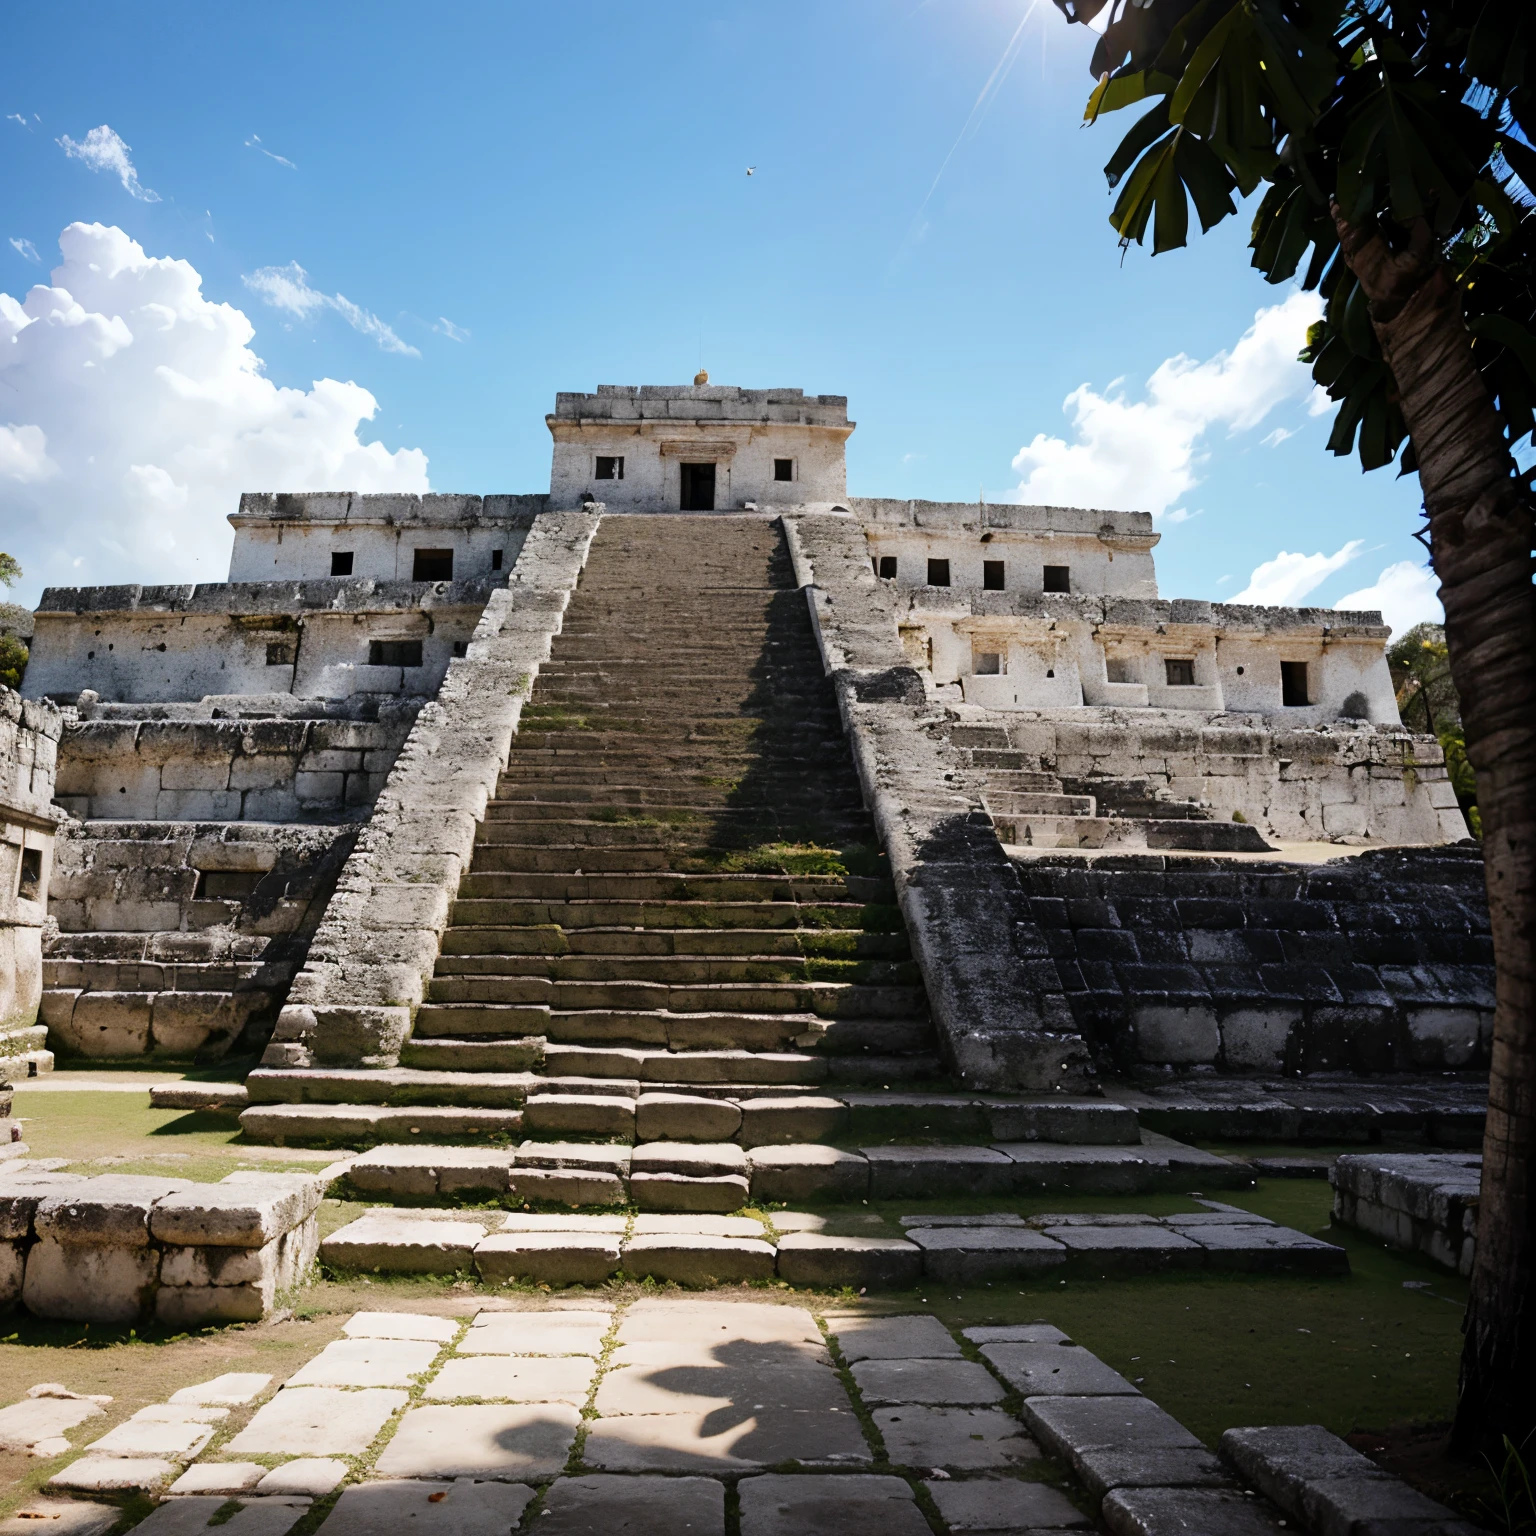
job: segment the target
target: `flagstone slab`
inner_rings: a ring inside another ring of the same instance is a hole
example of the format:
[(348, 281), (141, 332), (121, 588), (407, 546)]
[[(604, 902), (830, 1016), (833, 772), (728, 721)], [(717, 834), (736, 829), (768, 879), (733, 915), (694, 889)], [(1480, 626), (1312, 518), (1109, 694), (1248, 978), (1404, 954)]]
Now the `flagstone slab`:
[(1173, 1447), (1105, 1446), (1080, 1448), (1070, 1457), (1073, 1469), (1093, 1499), (1101, 1499), (1118, 1487), (1229, 1487), (1233, 1479), (1217, 1458), (1203, 1447)]
[(948, 1359), (894, 1360), (862, 1360), (850, 1368), (866, 1405), (917, 1403), (935, 1405), (982, 1405), (1000, 1401), (1005, 1397), (1005, 1390), (982, 1365), (972, 1361)]
[(621, 1476), (598, 1474), (557, 1480), (549, 1489), (537, 1526), (538, 1536), (709, 1536), (724, 1536), (724, 1484), (712, 1479), (697, 1477)]
[(1204, 1536), (1279, 1536), (1294, 1529), (1262, 1500), (1246, 1496), (1239, 1490), (1195, 1488), (1120, 1488), (1109, 1494), (1102, 1505), (1101, 1516), (1112, 1536), (1187, 1536), (1192, 1529)]
[(173, 1495), (233, 1496), (254, 1489), (270, 1469), (261, 1464), (246, 1462), (203, 1462), (190, 1467), (170, 1486), (169, 1493)]
[(411, 1536), (504, 1536), (517, 1527), (535, 1492), (532, 1487), (517, 1482), (464, 1481), (375, 1480), (346, 1489), (319, 1530), (326, 1536), (378, 1536), (384, 1532), (409, 1532)]
[(930, 1480), (924, 1484), (952, 1533), (986, 1532), (994, 1536), (1006, 1536), (1048, 1530), (1091, 1530), (1093, 1522), (1059, 1490), (1046, 1484), (1015, 1479)]
[(1072, 1344), (998, 1343), (983, 1344), (981, 1352), (1011, 1386), (1027, 1398), (1035, 1396), (1080, 1396), (1139, 1395), (1135, 1386), (1089, 1351)]
[(607, 1317), (590, 1324), (585, 1321), (586, 1314), (578, 1314), (583, 1320), (575, 1323), (559, 1320), (560, 1314), (482, 1314), (456, 1347), (460, 1355), (599, 1355), (611, 1322)]
[(824, 1316), (829, 1330), (836, 1336), (840, 1352), (849, 1363), (872, 1359), (961, 1358), (961, 1348), (938, 1318), (925, 1314), (892, 1316), (828, 1313)]
[(455, 1339), (460, 1327), (458, 1320), (421, 1314), (386, 1312), (358, 1312), (343, 1327), (346, 1337), (425, 1341), (446, 1343)]
[(407, 1339), (366, 1337), (335, 1339), (289, 1379), (288, 1387), (310, 1386), (383, 1387), (411, 1385), (414, 1378), (428, 1370), (440, 1351), (438, 1342)]
[(214, 1426), (194, 1421), (168, 1422), (161, 1420), (141, 1420), (136, 1416), (115, 1427), (86, 1448), (90, 1454), (101, 1456), (148, 1457), (182, 1461), (189, 1460), (205, 1447), (215, 1434)]
[(255, 1400), (270, 1384), (273, 1378), (268, 1373), (232, 1372), (223, 1374), (206, 1382), (189, 1386), (173, 1392), (168, 1400), (170, 1404), (177, 1405), (238, 1407)]
[(268, 1472), (256, 1486), (256, 1491), (263, 1496), (280, 1495), (320, 1498), (328, 1494), (345, 1479), (350, 1469), (347, 1463), (335, 1458), (303, 1457), (284, 1463)]
[(103, 1416), (104, 1409), (88, 1399), (40, 1397), (25, 1399), (0, 1410), (0, 1450), (31, 1451), (37, 1444), (62, 1438), (68, 1431), (91, 1419)]
[(833, 1477), (823, 1476), (771, 1474), (743, 1479), (739, 1486), (742, 1536), (853, 1536), (931, 1536), (928, 1522), (917, 1506), (910, 1486), (901, 1478), (861, 1474)]
[(895, 1237), (846, 1236), (823, 1233), (793, 1233), (785, 1235), (778, 1244), (777, 1271), (781, 1278), (796, 1286), (850, 1287), (860, 1289), (904, 1289), (916, 1284), (923, 1274), (923, 1254), (914, 1244)]
[(248, 1425), (223, 1448), (233, 1454), (316, 1456), (335, 1455), (362, 1455), (392, 1415), (409, 1400), (405, 1391), (375, 1387), (349, 1391), (334, 1387), (289, 1385), (257, 1410)]
[(1017, 1420), (1001, 1409), (902, 1405), (875, 1409), (872, 1415), (892, 1463), (901, 1466), (967, 1471), (1000, 1469), (1040, 1459), (1041, 1451), (1022, 1430)]
[(523, 1477), (545, 1481), (563, 1470), (580, 1423), (580, 1411), (567, 1403), (508, 1405), (430, 1405), (409, 1409), (375, 1465), (381, 1477), (438, 1478), (473, 1478), (515, 1481)]
[(483, 1280), (491, 1284), (503, 1284), (512, 1279), (524, 1279), (538, 1284), (599, 1286), (619, 1270), (622, 1238), (617, 1234), (545, 1232), (520, 1232), (491, 1234), (476, 1247), (474, 1255), (476, 1267)]
[(628, 1274), (702, 1287), (773, 1278), (775, 1271), (775, 1249), (769, 1242), (753, 1239), (681, 1234), (630, 1237), (624, 1246), (621, 1263)]
[(56, 1489), (89, 1493), (153, 1492), (170, 1482), (180, 1470), (174, 1462), (158, 1458), (101, 1456), (84, 1456), (50, 1478), (48, 1487)]
[(685, 1298), (646, 1298), (633, 1303), (624, 1313), (617, 1338), (621, 1346), (648, 1341), (706, 1341), (712, 1343), (735, 1340), (765, 1343), (783, 1341), (822, 1343), (822, 1334), (810, 1312), (802, 1307), (749, 1302), (704, 1301)]
[(487, 1223), (461, 1219), (439, 1220), (414, 1212), (407, 1218), (371, 1212), (324, 1238), (319, 1251), (325, 1262), (343, 1270), (375, 1270), (391, 1273), (450, 1274), (473, 1267), (473, 1250), (485, 1236)]
[(121, 1512), (115, 1505), (61, 1499), (39, 1498), (27, 1502), (8, 1517), (0, 1520), (0, 1536), (106, 1536), (120, 1522)]
[(466, 1397), (517, 1402), (565, 1402), (580, 1406), (586, 1402), (596, 1370), (596, 1361), (581, 1355), (521, 1358), (498, 1355), (483, 1355), (449, 1360), (425, 1390), (424, 1397), (431, 1401), (450, 1401)]
[(133, 1529), (147, 1536), (199, 1536), (214, 1529), (222, 1536), (283, 1536), (308, 1513), (309, 1500), (264, 1498), (241, 1502), (237, 1511), (216, 1526), (210, 1523), (225, 1508), (229, 1500), (219, 1496), (201, 1497), (194, 1496), (174, 1499), (160, 1505)]
[(616, 1472), (741, 1471), (788, 1461), (842, 1465), (861, 1464), (872, 1459), (852, 1409), (819, 1412), (804, 1406), (787, 1414), (745, 1406), (738, 1409), (602, 1418), (591, 1425), (582, 1456), (589, 1465)]

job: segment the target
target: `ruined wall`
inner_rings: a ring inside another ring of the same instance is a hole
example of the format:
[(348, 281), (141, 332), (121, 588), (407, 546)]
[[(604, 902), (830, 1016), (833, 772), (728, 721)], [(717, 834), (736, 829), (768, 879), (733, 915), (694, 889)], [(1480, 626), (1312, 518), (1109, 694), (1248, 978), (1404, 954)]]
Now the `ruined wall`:
[(1224, 1072), (1373, 1074), (1486, 1069), (1493, 1018), (1493, 962), (1480, 849), (1375, 849), (1317, 866), (1147, 854), (1086, 857), (1037, 853), (1015, 861), (1033, 918), (1045, 935), (1073, 1017), (1102, 1069), (1124, 1072), (1218, 1069)]
[(43, 1046), (35, 1026), (42, 986), (41, 942), (51, 877), (57, 815), (51, 805), (57, 744), (62, 728), (61, 712), (53, 705), (24, 700), (12, 689), (0, 687), (0, 1058), (23, 1055)]
[(1437, 741), (1402, 730), (1341, 723), (1310, 729), (1287, 729), (1263, 718), (1231, 717), (1196, 724), (1185, 717), (1116, 711), (1094, 719), (1043, 713), (978, 713), (971, 718), (1005, 729), (1011, 744), (1035, 766), (1060, 776), (1072, 793), (1093, 793), (1096, 779), (1144, 780), (1173, 798), (1207, 806), (1216, 820), (1231, 820), (1235, 812), (1276, 840), (1442, 844), (1468, 836)]
[(258, 1044), (269, 1032), (356, 835), (356, 827), (317, 827), (133, 820), (66, 823), (60, 835), (50, 908), (58, 930), (45, 945), (41, 1018), (51, 1047), (60, 1054), (99, 1057), (220, 1055), (242, 1038)]

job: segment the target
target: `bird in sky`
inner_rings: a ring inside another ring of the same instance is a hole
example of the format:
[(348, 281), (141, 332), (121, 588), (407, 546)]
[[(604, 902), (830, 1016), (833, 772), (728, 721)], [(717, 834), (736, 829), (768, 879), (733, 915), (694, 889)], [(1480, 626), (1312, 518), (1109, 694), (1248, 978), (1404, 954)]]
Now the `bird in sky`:
[(755, 165), (747, 167), (746, 174), (749, 177), (755, 173)]

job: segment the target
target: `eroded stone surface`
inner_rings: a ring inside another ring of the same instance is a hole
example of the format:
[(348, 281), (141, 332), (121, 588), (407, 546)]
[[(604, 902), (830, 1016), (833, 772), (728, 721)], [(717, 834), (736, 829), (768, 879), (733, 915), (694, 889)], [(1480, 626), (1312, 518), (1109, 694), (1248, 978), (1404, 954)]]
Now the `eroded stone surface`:
[(902, 1405), (875, 1409), (872, 1415), (893, 1464), (921, 1469), (938, 1468), (969, 1471), (999, 1469), (1040, 1458), (1041, 1452), (1012, 1416), (1000, 1409)]
[(771, 1474), (742, 1480), (740, 1486), (742, 1536), (821, 1536), (834, 1531), (840, 1536), (929, 1536), (929, 1527), (905, 1481), (895, 1477), (858, 1474), (835, 1478), (801, 1475)]
[(460, 1328), (456, 1320), (420, 1314), (377, 1312), (359, 1312), (344, 1325), (343, 1331), (346, 1337), (426, 1341), (442, 1344), (453, 1340)]
[(866, 1404), (925, 1403), (935, 1405), (978, 1405), (1001, 1401), (1005, 1395), (1004, 1389), (983, 1366), (971, 1361), (948, 1359), (902, 1360), (877, 1359), (861, 1361), (852, 1366), (852, 1373)]
[(724, 1484), (704, 1477), (626, 1477), (599, 1474), (558, 1480), (550, 1489), (537, 1526), (538, 1536), (673, 1536), (673, 1532), (694, 1536), (724, 1536)]
[(924, 1314), (885, 1317), (828, 1313), (826, 1319), (829, 1330), (837, 1337), (840, 1352), (849, 1363), (871, 1359), (961, 1358), (961, 1350), (949, 1332), (937, 1318)]
[(380, 1476), (418, 1478), (474, 1478), (513, 1481), (524, 1477), (544, 1481), (563, 1470), (581, 1418), (577, 1408), (563, 1403), (516, 1405), (429, 1405), (408, 1410), (375, 1466)]
[(985, 1532), (1003, 1536), (1011, 1532), (1091, 1528), (1092, 1522), (1061, 1491), (1046, 1484), (1015, 1479), (988, 1478), (967, 1480), (929, 1481), (925, 1485), (952, 1533)]
[(318, 1499), (331, 1492), (346, 1476), (349, 1470), (348, 1463), (335, 1458), (301, 1457), (284, 1463), (268, 1472), (256, 1486), (256, 1491), (263, 1496), (302, 1496)]
[(351, 1391), (322, 1386), (288, 1386), (259, 1408), (246, 1427), (224, 1447), (233, 1454), (313, 1456), (362, 1455), (392, 1415), (405, 1405), (408, 1394), (396, 1389), (372, 1388)]
[(1122, 1394), (1137, 1395), (1137, 1388), (1089, 1351), (1073, 1345), (993, 1342), (982, 1345), (981, 1352), (1011, 1386), (1025, 1397), (1048, 1395), (1097, 1396)]
[(579, 1406), (586, 1401), (596, 1368), (595, 1360), (579, 1355), (521, 1358), (487, 1354), (447, 1361), (423, 1394), (428, 1400), (441, 1401), (469, 1398), (515, 1402), (565, 1402)]
[(254, 1400), (271, 1384), (272, 1376), (261, 1373), (233, 1372), (223, 1374), (206, 1382), (179, 1389), (172, 1393), (168, 1401), (172, 1404), (183, 1404), (191, 1406), (241, 1406)]
[(366, 1337), (338, 1339), (332, 1342), (289, 1379), (289, 1387), (316, 1386), (375, 1387), (410, 1386), (413, 1379), (426, 1371), (440, 1351), (440, 1344), (410, 1339)]
[(24, 1503), (16, 1512), (0, 1521), (0, 1536), (68, 1536), (106, 1536), (119, 1522), (120, 1512), (115, 1505), (50, 1498), (39, 1498)]
[(377, 1536), (381, 1531), (408, 1530), (415, 1536), (507, 1536), (518, 1524), (535, 1491), (523, 1483), (463, 1480), (452, 1481), (376, 1480), (346, 1489), (320, 1529), (327, 1536)]

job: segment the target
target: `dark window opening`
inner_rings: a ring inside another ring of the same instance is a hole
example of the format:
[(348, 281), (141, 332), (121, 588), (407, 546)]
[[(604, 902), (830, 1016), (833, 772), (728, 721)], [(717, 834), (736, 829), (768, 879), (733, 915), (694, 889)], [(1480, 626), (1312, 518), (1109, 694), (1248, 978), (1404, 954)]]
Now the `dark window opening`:
[(330, 573), (332, 577), (350, 577), (353, 573), (354, 551), (333, 551), (331, 555), (331, 566)]
[(263, 871), (225, 871), (209, 870), (199, 872), (194, 893), (195, 900), (243, 900), (251, 894), (263, 877)]
[(983, 564), (983, 590), (1001, 591), (1005, 589), (1005, 562), (1001, 560), (985, 560)]
[(596, 456), (595, 478), (599, 480), (624, 480), (624, 456)]
[(500, 549), (492, 549), (490, 567), (493, 571), (500, 571), (503, 567), (504, 550)]
[(1064, 565), (1044, 565), (1043, 570), (1043, 591), (1050, 593), (1071, 593), (1070, 568)]
[(1308, 690), (1308, 664), (1304, 662), (1281, 661), (1282, 700), (1283, 706), (1304, 706), (1309, 703)]
[(1236, 667), (1236, 676), (1243, 676), (1245, 672), (1245, 668), (1241, 665)]
[(414, 551), (413, 581), (448, 581), (453, 579), (454, 552), (450, 549), (429, 549), (419, 548)]
[(368, 665), (373, 666), (416, 668), (422, 665), (422, 642), (418, 640), (374, 640), (369, 643)]
[(1196, 685), (1193, 659), (1165, 659), (1165, 674), (1167, 687), (1191, 687)]
[(974, 659), (974, 670), (976, 675), (985, 676), (1002, 675), (1002, 658), (1001, 653), (993, 651), (976, 652)]
[(21, 852), (19, 885), (17, 894), (22, 899), (37, 900), (40, 890), (42, 875), (42, 850), (35, 848), (24, 848)]
[(706, 463), (681, 463), (681, 484), (680, 511), (711, 511), (715, 510), (716, 464)]
[(774, 458), (774, 477), (775, 481), (789, 482), (793, 480), (793, 460), (788, 458)]
[(927, 585), (937, 587), (947, 587), (951, 585), (950, 568), (950, 563), (948, 559), (938, 559), (930, 558), (927, 562)]
[(291, 637), (268, 643), (266, 647), (266, 666), (292, 666), (296, 658), (296, 643)]
[(878, 566), (878, 575), (885, 579), (895, 579), (898, 571), (898, 557), (888, 555), (879, 557)]
[(1106, 681), (1112, 684), (1128, 684), (1135, 682), (1129, 660), (1109, 657), (1106, 661)]
[(467, 656), (467, 649), (468, 641), (464, 640), (452, 641), (452, 655), (456, 658), (463, 658)]

